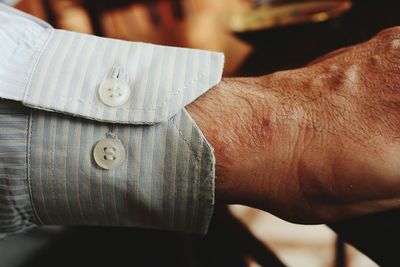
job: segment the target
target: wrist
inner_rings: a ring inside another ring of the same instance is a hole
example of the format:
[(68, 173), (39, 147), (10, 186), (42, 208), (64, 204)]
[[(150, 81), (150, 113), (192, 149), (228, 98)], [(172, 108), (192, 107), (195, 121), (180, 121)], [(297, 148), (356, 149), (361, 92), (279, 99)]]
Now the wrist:
[[(214, 154), (216, 158), (216, 197), (219, 202), (230, 203), (241, 203), (244, 189), (249, 190), (250, 188), (242, 182), (244, 180), (237, 177), (249, 177), (249, 167), (247, 163), (247, 155), (253, 152), (248, 149), (248, 144), (258, 142), (254, 137), (255, 131), (260, 135), (267, 134), (262, 124), (256, 125), (256, 121), (260, 121), (263, 113), (260, 109), (265, 107), (262, 104), (264, 95), (253, 88), (258, 86), (255, 79), (239, 78), (226, 78), (220, 83), (187, 107), (187, 109), (195, 121), (214, 150)], [(255, 120), (255, 116), (259, 116), (260, 119)]]
[[(216, 159), (216, 197), (218, 201), (231, 204), (243, 204), (263, 209), (289, 220), (305, 222), (319, 216), (318, 212), (310, 207), (310, 203), (319, 197), (317, 188), (321, 189), (321, 178), (329, 168), (327, 148), (322, 145), (323, 137), (316, 134), (320, 125), (316, 126), (317, 116), (313, 110), (318, 108), (308, 101), (303, 90), (307, 79), (312, 79), (301, 72), (288, 71), (257, 78), (226, 79), (187, 107), (189, 112), (213, 148)], [(311, 209), (303, 209), (304, 205)]]
[(214, 149), (216, 160), (216, 196), (219, 202), (246, 204), (269, 210), (277, 208), (276, 196), (285, 187), (293, 187), (294, 178), (290, 184), (283, 184), (281, 177), (296, 176), (296, 167), (299, 151), (303, 145), (299, 126), (304, 118), (303, 110), (295, 98), (292, 102), (284, 96), (288, 81), (284, 81), (276, 75), (257, 78), (226, 79), (197, 100), (188, 106), (188, 110), (211, 145)]

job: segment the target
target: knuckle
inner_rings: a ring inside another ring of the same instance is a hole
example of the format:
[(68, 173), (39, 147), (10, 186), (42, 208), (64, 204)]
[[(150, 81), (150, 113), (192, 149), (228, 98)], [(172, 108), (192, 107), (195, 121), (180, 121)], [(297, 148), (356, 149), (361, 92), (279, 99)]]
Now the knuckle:
[(396, 26), (398, 27), (394, 27), (386, 29), (378, 33), (377, 37), (382, 38), (388, 40), (396, 40), (400, 39), (400, 26)]
[(400, 27), (393, 27), (395, 28), (390, 28), (383, 31), (378, 34), (372, 41), (372, 46), (370, 46), (371, 50), (375, 57), (381, 58), (383, 63), (389, 68), (391, 72), (397, 72), (399, 68), (400, 64)]

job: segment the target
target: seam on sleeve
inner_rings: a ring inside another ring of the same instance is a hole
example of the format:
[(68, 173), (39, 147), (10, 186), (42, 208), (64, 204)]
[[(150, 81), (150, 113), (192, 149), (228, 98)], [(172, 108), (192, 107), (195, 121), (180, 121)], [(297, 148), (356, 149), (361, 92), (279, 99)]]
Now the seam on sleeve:
[[(200, 193), (205, 196), (209, 196), (204, 198), (207, 200), (207, 204), (204, 205), (210, 208), (204, 213), (204, 217), (200, 217), (202, 222), (200, 227), (195, 230), (196, 226), (195, 228), (189, 230), (193, 231), (193, 230), (197, 231), (201, 234), (205, 234), (207, 233), (214, 209), (215, 199), (215, 180), (213, 179), (215, 176), (215, 158), (212, 147), (211, 147), (198, 126), (197, 125), (185, 108), (181, 111), (184, 112), (187, 117), (189, 115), (190, 123), (195, 126), (194, 130), (198, 132), (202, 140), (202, 142), (207, 144), (207, 148), (210, 149), (211, 154), (212, 158), (208, 160), (212, 161), (212, 165), (206, 177), (205, 176), (203, 180), (199, 175), (199, 189), (201, 183), (211, 183), (210, 187), (212, 188), (210, 196), (205, 192)], [(198, 150), (194, 150), (191, 145), (191, 142), (185, 137), (183, 133), (177, 125), (174, 122), (172, 125), (178, 133), (180, 138), (182, 139), (185, 144), (189, 148), (190, 154), (194, 156), (197, 164), (201, 165), (201, 159), (202, 157)], [(193, 226), (185, 226), (188, 227), (194, 227)]]
[[(211, 199), (207, 198), (206, 200), (209, 201), (211, 207), (208, 215), (208, 220), (204, 225), (204, 226), (201, 231), (202, 234), (206, 234), (208, 231), (209, 226), (211, 222), (212, 216), (213, 212), (214, 214), (215, 198), (215, 180), (216, 178), (215, 173), (215, 158), (213, 155), (211, 160), (212, 162), (212, 166), (214, 166), (214, 167), (211, 167), (206, 179), (207, 184), (208, 182), (211, 183), (212, 191), (211, 195)], [(203, 194), (205, 193), (203, 192), (202, 192)]]
[[(142, 111), (150, 111), (148, 112), (156, 111), (164, 107), (167, 103), (167, 101), (176, 96), (189, 89), (189, 87), (196, 83), (199, 80), (205, 77), (207, 74), (203, 73), (198, 76), (187, 82), (182, 88), (171, 94), (169, 98), (163, 99), (161, 103), (153, 108), (133, 108), (121, 107), (116, 109), (122, 110), (123, 112)], [(60, 112), (65, 114), (69, 114), (75, 116), (96, 120), (97, 118), (93, 116), (89, 116), (85, 114), (79, 114), (73, 111), (73, 113), (46, 107), (40, 106), (44, 110), (52, 112)], [(61, 98), (66, 99), (66, 103), (75, 103), (82, 104), (82, 100), (70, 97), (59, 96)], [(85, 100), (85, 105), (94, 106), (100, 105), (91, 101)], [(30, 97), (29, 89), (28, 87), (25, 91), (24, 101)], [(29, 85), (33, 74), (33, 71), (29, 79), (28, 83)], [(130, 123), (130, 120), (121, 120), (121, 122), (126, 122)], [(34, 69), (36, 68), (37, 60)], [(211, 88), (216, 85), (212, 85)], [(195, 100), (190, 100), (193, 101)]]
[[(52, 203), (56, 203), (55, 181), (55, 166), (54, 162), (55, 154), (55, 141), (51, 140), (50, 140), (49, 144), (50, 142), (49, 148), (51, 157), (50, 160), (49, 165), (50, 163), (50, 175), (51, 175), (50, 179), (50, 183), (51, 189), (49, 193), (49, 198)], [(56, 133), (56, 127), (54, 123), (51, 123), (50, 126), (51, 127), (50, 131), (52, 131), (55, 135)]]
[[(198, 151), (194, 151), (191, 147), (190, 141), (186, 138), (185, 137), (181, 129), (174, 123), (173, 126), (178, 133), (180, 137), (188, 148), (189, 148), (190, 152), (193, 156), (195, 156), (197, 162), (199, 162), (201, 157), (198, 153)], [(190, 123), (192, 123), (191, 121)]]
[(31, 159), (31, 147), (32, 129), (33, 115), (34, 111), (31, 109), (29, 109), (29, 116), (27, 130), (27, 157), (26, 162), (27, 162), (26, 166), (27, 170), (27, 180), (29, 195), (32, 211), (35, 218), (33, 218), (34, 223), (42, 224), (43, 226), (43, 222), (38, 215), (34, 202), (33, 194), (32, 189), (32, 182), (30, 173), (31, 167), (30, 161)]
[[(183, 110), (189, 118), (194, 127), (195, 131), (197, 131), (199, 135), (202, 140), (203, 145), (209, 150), (211, 158), (207, 160), (210, 161), (211, 165), (207, 174), (204, 178), (200, 181), (197, 189), (199, 193), (198, 196), (200, 200), (202, 195), (203, 196), (210, 208), (204, 215), (203, 222), (202, 226), (199, 232), (204, 235), (208, 232), (208, 229), (211, 222), (212, 216), (214, 212), (215, 200), (215, 181), (217, 178), (215, 172), (216, 159), (213, 148), (204, 135), (202, 131), (185, 107)], [(201, 191), (201, 183), (205, 183), (207, 187), (211, 189), (211, 193), (207, 194), (205, 191)], [(202, 155), (199, 155), (198, 161), (201, 162)]]
[[(163, 99), (159, 105), (157, 105), (153, 108), (130, 108), (122, 107), (118, 109), (120, 109), (124, 111), (154, 111), (158, 110), (166, 105), (167, 101), (176, 96), (189, 89), (189, 87), (196, 83), (199, 80), (205, 77), (207, 75), (204, 73), (200, 74), (200, 75), (185, 83), (183, 87), (170, 95), (170, 97), (168, 98)], [(66, 99), (67, 103), (77, 103), (81, 104), (82, 99), (76, 99), (76, 98), (60, 96), (62, 98)], [(99, 105), (96, 103), (94, 103), (90, 101), (86, 101), (84, 105)], [(26, 96), (29, 97), (29, 94)], [(210, 88), (212, 87), (211, 85)]]

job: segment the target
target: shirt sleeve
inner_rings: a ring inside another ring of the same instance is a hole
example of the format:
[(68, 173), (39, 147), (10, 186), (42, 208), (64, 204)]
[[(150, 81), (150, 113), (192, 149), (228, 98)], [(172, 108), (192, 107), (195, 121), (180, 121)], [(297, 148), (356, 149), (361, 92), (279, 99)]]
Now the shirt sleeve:
[(24, 231), (38, 225), (89, 225), (132, 226), (198, 233), (206, 233), (214, 205), (215, 158), (211, 147), (184, 107), (218, 83), (221, 79), (224, 57), (219, 53), (190, 49), (170, 47), (111, 39), (54, 29), (44, 22), (9, 7), (0, 4), (0, 150), (0, 236)]

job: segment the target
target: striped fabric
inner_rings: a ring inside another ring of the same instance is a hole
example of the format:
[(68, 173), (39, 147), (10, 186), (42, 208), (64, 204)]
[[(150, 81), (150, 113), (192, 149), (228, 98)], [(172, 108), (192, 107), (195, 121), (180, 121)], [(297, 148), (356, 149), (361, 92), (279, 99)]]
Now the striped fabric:
[(17, 232), (24, 230), (33, 226), (32, 221), (32, 212), (27, 179), (27, 148), (28, 136), (27, 132), (28, 126), (28, 110), (15, 103), (10, 101), (0, 100), (0, 239), (3, 233), (10, 232)]
[[(52, 34), (38, 62), (23, 101), (30, 106), (72, 114), (101, 121), (135, 124), (152, 124), (162, 121), (166, 121), (189, 103), (220, 81), (224, 56), (218, 53), (189, 49), (160, 46), (142, 43), (136, 43), (100, 38), (88, 35), (56, 30)], [(108, 107), (99, 100), (97, 91), (101, 83), (105, 80), (112, 70), (114, 66), (120, 66), (127, 75), (127, 81), (132, 89), (132, 94), (129, 102), (121, 107)]]
[[(0, 97), (15, 100), (21, 100), (23, 97), (36, 62), (38, 59), (40, 52), (46, 41), (50, 33), (49, 29), (45, 29), (33, 22), (28, 18), (22, 17), (18, 15), (17, 11), (9, 7), (0, 4), (0, 77), (0, 82), (1, 90)], [(9, 13), (9, 10), (10, 10), (16, 14)]]
[[(30, 171), (32, 182), (32, 193), (34, 202), (40, 221), (45, 224), (111, 225), (120, 226), (138, 226), (190, 232), (206, 232), (213, 205), (214, 175), (214, 167), (212, 151), (184, 109), (166, 123), (159, 123), (154, 126), (135, 126), (109, 125), (53, 113), (34, 111), (31, 132), (31, 158)], [(112, 171), (103, 171), (92, 162), (92, 148), (100, 140), (105, 138), (111, 134), (121, 140), (127, 152), (128, 158), (124, 165)]]
[[(223, 67), (223, 54), (204, 51), (114, 40), (53, 29), (46, 24), (13, 9), (0, 5), (0, 97), (19, 102), (0, 102), (9, 113), (0, 123), (20, 118), (13, 113), (29, 105), (30, 116), (26, 115), (20, 127), (29, 131), (24, 136), (18, 135), (12, 138), (23, 137), (25, 141), (11, 142), (9, 146), (16, 149), (23, 147), (27, 154), (14, 166), (20, 170), (22, 192), (15, 194), (11, 185), (6, 184), (1, 191), (9, 203), (20, 203), (20, 198), (26, 198), (25, 208), (12, 213), (12, 218), (5, 212), (13, 206), (6, 204), (0, 212), (0, 233), (21, 231), (31, 226), (32, 221), (45, 224), (137, 226), (182, 231), (205, 233), (212, 214), (214, 195), (215, 159), (211, 148), (184, 107), (220, 81)], [(131, 90), (131, 97), (125, 105), (118, 107), (110, 107), (103, 104), (98, 95), (99, 86), (116, 66), (120, 69)], [(93, 148), (97, 142), (110, 136), (119, 139), (127, 152), (127, 158), (123, 165), (111, 171), (99, 168), (93, 158)], [(3, 176), (15, 172), (9, 168), (3, 167)], [(6, 159), (1, 156), (0, 164), (7, 164)], [(30, 189), (31, 204), (27, 193), (28, 184)], [(5, 132), (5, 138), (10, 138), (10, 133)], [(31, 219), (32, 209), (36, 217)]]

